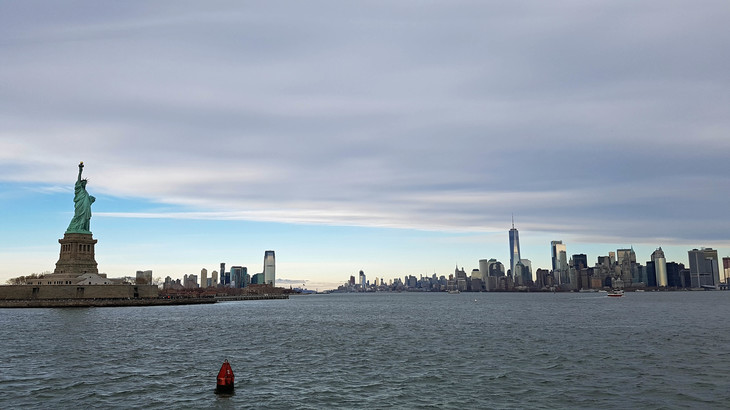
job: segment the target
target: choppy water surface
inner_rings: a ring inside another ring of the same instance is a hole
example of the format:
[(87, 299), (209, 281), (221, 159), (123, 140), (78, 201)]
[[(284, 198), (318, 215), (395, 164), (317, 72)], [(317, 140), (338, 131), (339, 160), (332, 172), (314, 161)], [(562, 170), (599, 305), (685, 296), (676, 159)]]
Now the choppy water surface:
[[(162, 307), (31, 309), (0, 309), (0, 408), (132, 408), (461, 408), (728, 408), (729, 400), (730, 292), (645, 292), (614, 299), (598, 294), (341, 294), (300, 296), (286, 300), (229, 302), (212, 305)], [(224, 358), (229, 360), (237, 377), (234, 396), (215, 396), (215, 377)]]

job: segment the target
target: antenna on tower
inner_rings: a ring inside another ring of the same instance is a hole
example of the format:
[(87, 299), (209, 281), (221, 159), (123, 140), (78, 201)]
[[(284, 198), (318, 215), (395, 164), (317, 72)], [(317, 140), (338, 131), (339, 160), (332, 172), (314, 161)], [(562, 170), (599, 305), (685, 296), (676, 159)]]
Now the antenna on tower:
[(512, 212), (512, 227), (514, 230), (514, 215)]

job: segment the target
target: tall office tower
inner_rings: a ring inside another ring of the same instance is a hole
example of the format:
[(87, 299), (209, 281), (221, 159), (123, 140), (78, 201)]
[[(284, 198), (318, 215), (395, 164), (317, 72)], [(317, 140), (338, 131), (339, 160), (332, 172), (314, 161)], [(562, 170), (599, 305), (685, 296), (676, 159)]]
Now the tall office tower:
[(727, 284), (730, 284), (730, 257), (723, 257), (723, 269), (724, 277), (723, 281)]
[(213, 285), (213, 286), (217, 286), (218, 282), (218, 271), (216, 271), (214, 270), (211, 274), (211, 281)]
[(650, 287), (657, 287), (657, 279), (656, 266), (655, 262), (651, 261), (647, 261), (645, 268), (646, 276), (647, 280), (646, 285)]
[(275, 252), (272, 250), (266, 250), (264, 258), (264, 283), (269, 284), (272, 286), (275, 286)]
[(201, 279), (200, 283), (200, 287), (203, 288), (207, 287), (207, 269), (203, 268), (202, 270), (201, 268), (201, 273), (200, 275)]
[(707, 286), (708, 287), (716, 287), (719, 283), (719, 273), (718, 256), (717, 251), (710, 248), (701, 248), (700, 250), (694, 249), (688, 252), (690, 268), (690, 273), (691, 287), (695, 288)]
[(488, 276), (489, 276), (489, 260), (485, 259), (480, 259), (479, 262), (479, 269), (483, 281), (486, 281)]
[(489, 276), (494, 276), (496, 277), (505, 276), (505, 272), (504, 265), (500, 262), (495, 259), (490, 259), (489, 262)]
[(230, 275), (231, 279), (230, 283), (232, 288), (242, 288), (246, 286), (245, 279), (246, 268), (241, 266), (232, 266), (230, 269)]
[(456, 265), (454, 274), (456, 279), (462, 279), (466, 280), (467, 275), (463, 267), (460, 270), (458, 266), (459, 265)]
[(651, 258), (652, 262), (654, 262), (654, 271), (656, 279), (656, 286), (661, 287), (667, 287), (667, 267), (666, 262), (665, 255), (661, 247), (660, 247), (652, 253)]
[(675, 262), (667, 262), (667, 277), (668, 287), (673, 288), (679, 288), (683, 287), (681, 276), (681, 271), (685, 269), (683, 264), (679, 264)]
[(633, 247), (628, 249), (618, 249), (616, 253), (617, 261), (618, 265), (621, 265), (625, 263), (636, 263), (636, 256)]
[(531, 261), (526, 259), (520, 259), (517, 263), (515, 272), (513, 276), (516, 284), (524, 286), (530, 285), (533, 282), (532, 273)]
[(568, 269), (567, 250), (567, 246), (561, 242), (563, 241), (551, 241), (552, 267), (554, 279), (557, 284), (567, 284), (569, 281)]
[(577, 270), (580, 270), (588, 267), (587, 259), (587, 255), (585, 254), (574, 254), (572, 257), (573, 265), (571, 266)]
[(542, 269), (538, 268), (535, 273), (536, 278), (535, 280), (535, 284), (539, 290), (540, 289), (550, 286), (553, 286), (553, 281), (550, 275), (550, 271), (546, 269)]
[(512, 218), (512, 227), (509, 232), (510, 258), (510, 267), (513, 277), (515, 272), (515, 267), (520, 258), (519, 235), (518, 230), (514, 226), (514, 218)]
[(361, 287), (364, 288), (366, 285), (366, 276), (364, 273), (364, 271), (360, 270), (359, 273), (359, 282)]
[(620, 270), (621, 278), (625, 284), (629, 284), (634, 282), (634, 270), (636, 263), (636, 256), (633, 247), (629, 249), (618, 249), (616, 253), (617, 260), (617, 264)]
[(609, 257), (610, 265), (613, 265), (615, 263), (616, 259), (616, 253), (611, 251), (608, 256)]
[(226, 285), (225, 276), (225, 263), (220, 263), (220, 284), (222, 285)]

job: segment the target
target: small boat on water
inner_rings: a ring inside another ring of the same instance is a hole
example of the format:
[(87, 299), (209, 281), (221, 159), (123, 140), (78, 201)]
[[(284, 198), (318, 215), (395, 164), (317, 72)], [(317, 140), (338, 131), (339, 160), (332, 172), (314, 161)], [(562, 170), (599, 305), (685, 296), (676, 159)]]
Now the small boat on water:
[(458, 290), (451, 290), (447, 292), (450, 294), (458, 294), (461, 292)]
[(624, 294), (624, 290), (622, 289), (614, 289), (606, 294), (609, 297), (622, 297)]

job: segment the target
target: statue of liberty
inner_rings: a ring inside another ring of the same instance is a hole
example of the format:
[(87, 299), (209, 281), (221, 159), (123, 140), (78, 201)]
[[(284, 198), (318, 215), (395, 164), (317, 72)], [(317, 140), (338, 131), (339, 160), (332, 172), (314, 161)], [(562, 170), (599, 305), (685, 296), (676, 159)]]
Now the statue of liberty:
[(90, 234), (91, 205), (95, 202), (95, 197), (92, 196), (86, 191), (87, 179), (82, 179), (81, 177), (84, 165), (82, 161), (79, 166), (78, 178), (75, 184), (74, 208), (75, 206), (74, 216), (69, 225), (65, 233), (71, 233)]

